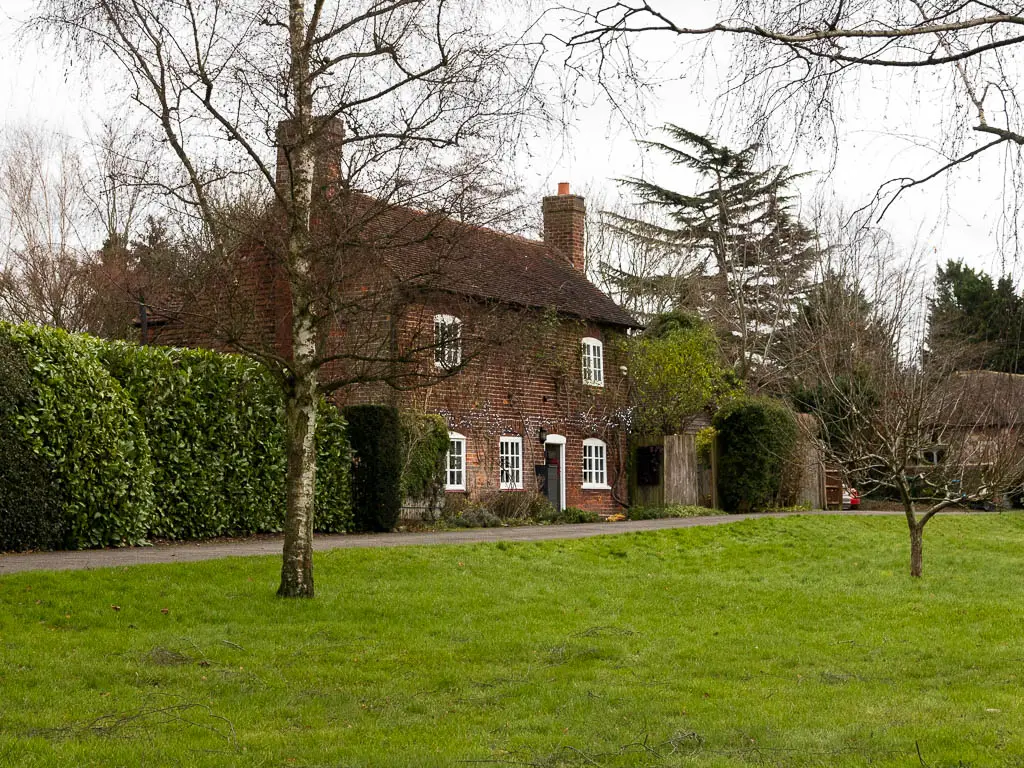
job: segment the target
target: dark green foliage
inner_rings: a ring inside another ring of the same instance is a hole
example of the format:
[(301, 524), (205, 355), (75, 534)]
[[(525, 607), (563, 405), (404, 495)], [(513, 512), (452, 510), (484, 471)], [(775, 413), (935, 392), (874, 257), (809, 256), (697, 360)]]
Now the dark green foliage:
[(19, 429), (16, 419), (30, 396), (32, 373), (25, 357), (6, 337), (0, 337), (0, 452), (0, 551), (55, 548), (61, 545), (65, 535), (60, 504), (49, 463), (34, 453), (29, 442)]
[(736, 400), (726, 405), (715, 416), (713, 422), (718, 434), (719, 465), (718, 470), (719, 495), (724, 508), (731, 512), (750, 512), (778, 506), (784, 471), (798, 443), (798, 427), (793, 413), (781, 402), (765, 398)]
[(351, 488), (352, 454), (349, 444), (345, 420), (339, 410), (329, 403), (322, 402), (318, 419), (317, 438), (317, 463), (315, 513), (314, 525), (317, 531), (333, 533), (351, 531), (353, 524)]
[(400, 416), (402, 430), (404, 463), (402, 475), (403, 498), (429, 501), (432, 507), (443, 491), (445, 474), (445, 461), (449, 445), (449, 433), (446, 421), (439, 415), (404, 410)]
[(620, 180), (649, 213), (643, 219), (609, 213), (605, 219), (610, 230), (626, 237), (646, 254), (662, 254), (662, 265), (653, 275), (648, 267), (636, 273), (602, 264), (603, 275), (613, 288), (624, 295), (646, 297), (646, 305), (695, 311), (712, 321), (728, 359), (736, 361), (739, 377), (757, 382), (773, 375), (774, 345), (779, 331), (791, 321), (796, 305), (811, 283), (811, 272), (820, 255), (815, 231), (801, 223), (792, 185), (801, 177), (786, 166), (767, 166), (760, 162), (761, 145), (755, 144), (735, 150), (673, 124), (663, 128), (670, 142), (648, 141), (642, 143), (674, 164), (691, 170), (697, 178), (695, 190), (675, 191), (638, 177)]
[(927, 343), (929, 354), (952, 358), (958, 367), (982, 369), (1013, 373), (1024, 373), (1024, 298), (1017, 294), (1011, 278), (1003, 275), (995, 284), (989, 274), (966, 267), (962, 262), (949, 260), (945, 267), (938, 267), (935, 282), (935, 294), (929, 301), (929, 319)]
[(344, 408), (344, 416), (348, 426), (350, 444), (353, 452), (352, 489), (353, 519), (354, 529), (362, 531), (391, 531), (397, 522), (402, 503), (402, 470), (404, 462), (402, 452), (402, 434), (399, 414), (395, 407), (380, 405), (358, 405)]
[(600, 522), (602, 518), (598, 513), (575, 507), (567, 507), (558, 514), (559, 521), (568, 524), (593, 523)]
[(285, 457), (281, 424), (282, 405), (279, 390), (261, 367), (246, 358), (203, 350), (145, 347), (124, 343), (113, 343), (102, 346), (99, 354), (105, 366), (129, 394), (145, 428), (153, 459), (156, 514), (148, 532), (156, 538), (189, 539), (279, 530), (283, 518)]
[(719, 515), (721, 511), (706, 507), (686, 505), (668, 505), (666, 506), (639, 506), (628, 508), (627, 515), (628, 520), (641, 520), (698, 517)]
[(30, 388), (14, 418), (16, 434), (45, 465), (49, 466), (58, 495), (64, 527), (63, 545), (72, 548), (137, 544), (145, 539), (153, 514), (154, 502), (152, 484), (153, 471), (148, 440), (129, 396), (101, 364), (98, 354), (104, 343), (90, 337), (69, 334), (61, 330), (22, 325), (0, 324), (0, 335), (26, 359), (31, 375)]

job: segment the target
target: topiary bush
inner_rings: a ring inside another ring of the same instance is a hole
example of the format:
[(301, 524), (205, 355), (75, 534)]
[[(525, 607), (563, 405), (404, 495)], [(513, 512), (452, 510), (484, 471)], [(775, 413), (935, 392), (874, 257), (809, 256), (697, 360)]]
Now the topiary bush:
[(31, 373), (28, 390), (12, 420), (15, 434), (50, 471), (51, 483), (60, 490), (57, 496), (62, 518), (62, 545), (71, 548), (140, 544), (144, 541), (153, 513), (152, 466), (148, 441), (129, 396), (101, 364), (98, 353), (103, 343), (90, 337), (69, 334), (63, 330), (22, 325), (0, 324), (0, 338), (24, 358)]
[(446, 421), (440, 415), (404, 410), (400, 415), (403, 444), (402, 492), (405, 499), (426, 501), (431, 509), (437, 505), (444, 488), (446, 466), (445, 461), (449, 446), (449, 433)]
[(778, 506), (784, 471), (797, 447), (798, 429), (794, 414), (781, 402), (765, 398), (735, 400), (717, 412), (712, 422), (718, 433), (718, 480), (719, 496), (726, 511), (744, 513)]
[(52, 465), (35, 453), (16, 420), (17, 415), (24, 411), (31, 392), (32, 372), (25, 357), (6, 336), (0, 336), (0, 420), (0, 551), (17, 551), (29, 549), (50, 549), (62, 546), (66, 533), (58, 491), (54, 483)]
[(342, 412), (348, 425), (349, 440), (352, 451), (352, 485), (353, 529), (363, 531), (390, 531), (396, 526), (402, 503), (402, 435), (399, 414), (395, 407), (380, 405), (358, 405), (346, 407)]

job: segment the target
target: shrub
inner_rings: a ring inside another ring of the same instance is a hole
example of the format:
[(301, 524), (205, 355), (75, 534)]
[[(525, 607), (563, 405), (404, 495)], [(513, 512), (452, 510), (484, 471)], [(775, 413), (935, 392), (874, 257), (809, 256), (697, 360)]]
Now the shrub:
[(725, 509), (731, 512), (750, 512), (778, 505), (784, 470), (797, 445), (798, 431), (794, 415), (783, 403), (765, 398), (732, 401), (714, 416), (714, 426), (718, 432), (719, 448), (718, 482), (720, 498)]
[(402, 432), (404, 460), (402, 474), (403, 498), (426, 501), (431, 508), (436, 506), (444, 487), (446, 454), (449, 448), (449, 433), (446, 421), (439, 415), (404, 410), (400, 416)]
[(602, 518), (598, 513), (574, 507), (567, 507), (559, 513), (559, 521), (567, 524), (588, 523), (599, 522)]
[(345, 420), (338, 408), (326, 402), (321, 402), (317, 432), (317, 464), (315, 514), (314, 524), (317, 531), (334, 533), (352, 530), (353, 518), (351, 487), (352, 457)]
[(6, 337), (0, 337), (0, 409), (0, 551), (54, 548), (62, 544), (66, 533), (62, 515), (61, 503), (53, 479), (53, 470), (49, 463), (35, 453), (16, 422), (17, 414), (23, 410), (30, 394), (32, 374), (25, 357)]
[(531, 521), (550, 520), (556, 515), (556, 511), (547, 498), (537, 493), (516, 491), (497, 491), (486, 495), (480, 499), (480, 504), (505, 524), (523, 524)]
[(153, 513), (152, 468), (148, 441), (128, 395), (99, 362), (100, 341), (55, 329), (0, 324), (0, 336), (26, 360), (31, 376), (28, 393), (14, 418), (14, 431), (35, 456), (51, 469), (51, 479), (59, 491), (59, 503), (64, 525), (62, 545), (72, 548), (142, 543)]
[(402, 503), (401, 473), (403, 464), (401, 428), (398, 412), (394, 407), (379, 405), (359, 405), (344, 408), (344, 417), (348, 424), (349, 439), (353, 453), (352, 468), (352, 496), (354, 529), (364, 531), (387, 531), (393, 529), (398, 519)]

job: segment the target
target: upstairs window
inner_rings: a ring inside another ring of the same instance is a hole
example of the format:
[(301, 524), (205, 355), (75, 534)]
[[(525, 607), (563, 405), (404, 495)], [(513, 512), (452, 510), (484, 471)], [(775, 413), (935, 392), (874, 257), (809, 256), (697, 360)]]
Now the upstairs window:
[(583, 384), (600, 387), (604, 386), (603, 375), (603, 345), (601, 341), (595, 338), (588, 337), (582, 339), (582, 374)]
[(449, 434), (450, 440), (446, 461), (445, 489), (449, 491), (466, 491), (466, 437), (460, 434), (452, 432)]
[(501, 490), (523, 490), (522, 463), (522, 437), (515, 437), (501, 437), (499, 449), (500, 485)]
[(583, 446), (583, 481), (582, 488), (587, 489), (608, 489), (607, 478), (606, 443), (596, 438), (585, 439)]
[(438, 314), (434, 316), (434, 358), (436, 367), (451, 371), (462, 363), (461, 351), (461, 329), (462, 323), (460, 319), (451, 315)]

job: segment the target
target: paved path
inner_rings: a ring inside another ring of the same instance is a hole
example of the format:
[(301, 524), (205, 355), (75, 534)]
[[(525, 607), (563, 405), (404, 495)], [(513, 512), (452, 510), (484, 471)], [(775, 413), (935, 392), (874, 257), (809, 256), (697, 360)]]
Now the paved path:
[[(522, 542), (580, 538), (667, 529), (716, 525), (764, 517), (777, 517), (792, 514), (836, 515), (886, 515), (903, 513), (862, 511), (854, 512), (819, 512), (715, 516), (601, 523), (478, 529), (440, 532), (316, 536), (314, 546), (316, 551), (361, 547), (386, 547), (420, 545), (461, 544), (488, 542)], [(281, 536), (261, 536), (255, 538), (232, 541), (162, 544), (150, 547), (79, 551), (14, 554), (0, 554), (0, 576), (24, 571), (47, 570), (79, 570), (156, 563), (191, 562), (230, 557), (280, 554), (282, 546)]]

